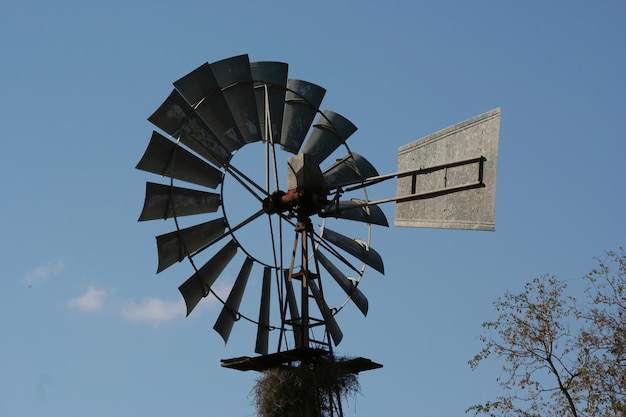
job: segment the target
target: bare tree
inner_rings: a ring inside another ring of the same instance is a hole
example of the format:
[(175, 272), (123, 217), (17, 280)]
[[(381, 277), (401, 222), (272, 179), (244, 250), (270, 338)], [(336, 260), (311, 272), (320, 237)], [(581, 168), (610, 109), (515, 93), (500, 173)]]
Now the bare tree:
[(484, 331), (481, 337), (484, 347), (469, 363), (473, 370), (485, 359), (492, 357), (503, 360), (502, 373), (497, 380), (504, 392), (494, 400), (473, 406), (466, 410), (474, 415), (540, 417), (609, 417), (626, 415), (626, 257), (621, 249), (620, 253), (608, 252), (605, 261), (598, 260), (598, 268), (586, 275), (586, 291), (580, 300), (567, 293), (567, 283), (554, 276), (544, 276), (527, 283), (520, 294), (506, 293), (494, 303), (498, 315), (495, 321), (483, 323)]

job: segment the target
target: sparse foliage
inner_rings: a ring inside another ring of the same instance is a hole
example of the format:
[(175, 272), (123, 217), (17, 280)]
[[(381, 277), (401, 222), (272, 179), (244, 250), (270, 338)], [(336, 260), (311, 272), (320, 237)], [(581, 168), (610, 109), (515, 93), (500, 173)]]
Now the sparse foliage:
[(505, 361), (498, 382), (505, 392), (496, 399), (467, 409), (475, 415), (538, 417), (609, 417), (626, 416), (626, 255), (621, 252), (608, 252), (605, 261), (598, 260), (598, 268), (585, 276), (586, 288), (583, 299), (579, 300), (567, 293), (567, 283), (553, 276), (538, 278), (527, 284), (521, 294), (506, 293), (494, 303), (498, 316), (495, 321), (483, 323), (484, 332), (481, 337), (484, 347), (469, 363), (473, 370), (485, 359), (494, 357)]
[(253, 392), (254, 400), (259, 417), (282, 417), (321, 416), (325, 417), (342, 415), (340, 402), (360, 392), (357, 374), (351, 373), (345, 373), (333, 357), (295, 367), (285, 367), (269, 369), (257, 380)]

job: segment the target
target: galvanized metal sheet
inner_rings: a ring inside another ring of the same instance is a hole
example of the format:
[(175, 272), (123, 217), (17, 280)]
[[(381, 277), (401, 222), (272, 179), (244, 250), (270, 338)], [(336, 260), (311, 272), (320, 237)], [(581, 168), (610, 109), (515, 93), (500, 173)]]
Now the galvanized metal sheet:
[(352, 281), (349, 280), (328, 258), (324, 256), (322, 252), (318, 250), (316, 253), (316, 257), (320, 263), (329, 273), (352, 300), (362, 313), (365, 316), (367, 316), (368, 308), (368, 300)]
[(214, 212), (217, 210), (221, 203), (221, 198), (220, 194), (154, 183), (146, 182), (146, 195), (143, 210), (138, 220), (141, 221), (171, 218), (175, 216), (183, 216)]
[(248, 280), (252, 268), (253, 262), (252, 258), (248, 257), (247, 256), (232, 288), (227, 299), (215, 324), (213, 327), (221, 336), (226, 344), (227, 342), (235, 321), (237, 320), (237, 316), (241, 302)]
[(333, 217), (340, 218), (385, 226), (389, 225), (385, 215), (382, 210), (377, 206), (367, 206), (364, 200), (357, 199), (352, 199), (348, 201), (341, 201), (327, 205), (324, 210), (320, 215), (322, 217)]
[(209, 64), (222, 90), (223, 95), (226, 101), (241, 135), (246, 143), (250, 143), (261, 140), (261, 129), (259, 124), (259, 120), (251, 69), (248, 55), (241, 55)]
[(339, 345), (343, 338), (343, 334), (335, 319), (334, 315), (332, 313), (326, 303), (319, 288), (315, 282), (315, 280), (309, 280), (308, 285), (322, 315), (325, 323), (326, 329), (330, 335), (333, 341), (334, 345)]
[(271, 277), (271, 269), (265, 266), (263, 274), (262, 290), (259, 314), (255, 352), (264, 355), (268, 355), (269, 335), (270, 305)]
[(310, 155), (315, 159), (318, 164), (322, 162), (349, 138), (358, 128), (347, 119), (339, 114), (325, 109), (319, 116), (313, 128), (309, 137), (302, 148), (302, 153)]
[(182, 229), (156, 237), (159, 263), (157, 273), (182, 260), (188, 255), (222, 235), (225, 231), (226, 223), (224, 218), (217, 219), (194, 226)]
[(174, 86), (190, 106), (194, 106), (204, 98), (214, 93), (220, 89), (219, 85), (209, 64), (205, 63), (173, 83)]
[(378, 172), (369, 161), (360, 155), (355, 153), (351, 153), (338, 161), (323, 171), (324, 177), (329, 188), (337, 188), (347, 184), (355, 183), (370, 177), (378, 176)]
[[(401, 147), (398, 152), (398, 172), (443, 165), (448, 163), (482, 157), (482, 162), (478, 162), (458, 165), (423, 173), (414, 177), (410, 176), (399, 177), (397, 183), (397, 197), (401, 199), (412, 194), (425, 194), (431, 197), (396, 203), (395, 226), (483, 230), (495, 231), (495, 204), (498, 146), (501, 110), (498, 108)], [(463, 186), (477, 181), (480, 175), (484, 186)], [(447, 192), (455, 189), (463, 191)]]
[(287, 92), (285, 100), (285, 108), (280, 143), (283, 149), (294, 154), (297, 154), (312, 124), (326, 91), (323, 87), (317, 85), (306, 81), (289, 79), (287, 83)]
[(187, 308), (187, 317), (203, 297), (205, 297), (209, 294), (209, 290), (217, 278), (232, 259), (236, 253), (237, 249), (237, 244), (232, 240), (227, 244), (217, 253), (199, 270), (180, 286), (179, 289), (185, 301)]
[[(271, 136), (272, 143), (280, 143), (280, 138), (282, 129), (288, 71), (288, 64), (280, 62), (253, 62), (250, 64), (252, 76), (254, 81), (256, 102), (258, 113), (258, 118), (262, 137), (264, 141), (269, 141)], [(269, 122), (271, 129), (265, 128)]]
[(329, 242), (345, 251), (363, 262), (367, 265), (372, 267), (384, 275), (384, 267), (382, 258), (379, 253), (372, 248), (367, 246), (361, 239), (352, 239), (346, 236), (336, 232), (324, 226), (321, 237)]
[(211, 165), (205, 162), (190, 152), (176, 144), (157, 132), (153, 132), (150, 142), (144, 154), (135, 169), (137, 169), (153, 173), (212, 188), (216, 188), (222, 181), (223, 177), (223, 173)]

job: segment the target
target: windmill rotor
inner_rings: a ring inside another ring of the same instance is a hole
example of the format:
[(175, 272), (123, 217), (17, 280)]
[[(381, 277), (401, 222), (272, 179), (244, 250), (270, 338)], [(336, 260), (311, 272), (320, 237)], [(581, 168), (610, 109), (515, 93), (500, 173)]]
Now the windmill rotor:
[[(288, 78), (288, 64), (277, 62), (250, 62), (247, 54), (212, 63), (205, 63), (173, 83), (175, 89), (148, 119), (157, 128), (136, 168), (166, 178), (165, 183), (147, 182), (144, 207), (138, 220), (174, 219), (174, 227), (170, 232), (157, 236), (158, 273), (187, 258), (195, 271), (179, 288), (190, 314), (203, 298), (214, 292), (213, 287), (227, 267), (241, 267), (228, 295), (219, 301), (224, 305), (213, 327), (227, 343), (235, 323), (242, 318), (257, 326), (256, 353), (270, 354), (270, 332), (278, 330), (276, 351), (298, 348), (320, 347), (330, 350), (341, 341), (341, 331), (334, 315), (352, 299), (363, 313), (367, 314), (367, 298), (357, 287), (367, 265), (371, 265), (382, 274), (382, 259), (370, 246), (371, 224), (389, 225), (381, 210), (355, 204), (368, 201), (366, 190), (347, 193), (335, 191), (340, 186), (378, 173), (365, 158), (352, 152), (345, 142), (357, 129), (348, 119), (338, 113), (320, 108), (326, 89), (312, 83)], [(258, 314), (241, 308), (244, 296), (251, 283), (258, 291)], [(341, 234), (340, 223), (351, 222), (363, 225), (364, 231), (356, 237)], [(344, 295), (341, 301), (329, 303), (326, 298), (332, 283)], [(322, 285), (323, 274), (329, 275), (334, 279)], [(312, 335), (317, 327), (323, 328), (322, 335)], [(343, 208), (329, 214), (329, 206)]]

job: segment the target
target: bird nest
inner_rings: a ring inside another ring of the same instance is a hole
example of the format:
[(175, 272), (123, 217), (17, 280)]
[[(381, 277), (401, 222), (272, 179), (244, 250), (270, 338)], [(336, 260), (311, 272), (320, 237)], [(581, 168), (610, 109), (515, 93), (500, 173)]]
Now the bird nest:
[(266, 370), (257, 380), (253, 389), (254, 402), (260, 417), (329, 416), (342, 416), (341, 402), (361, 392), (357, 374), (345, 371), (341, 364), (345, 359), (336, 359), (332, 354), (308, 363), (301, 362), (296, 366), (283, 366)]

